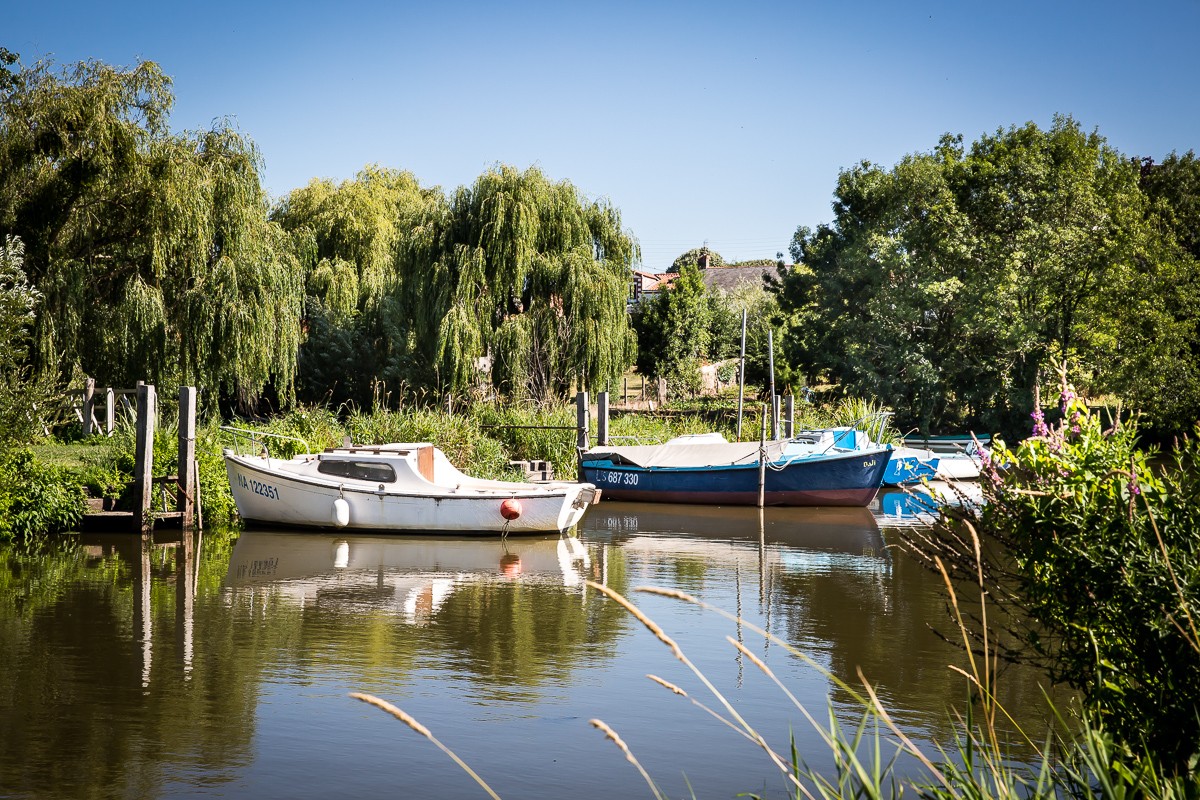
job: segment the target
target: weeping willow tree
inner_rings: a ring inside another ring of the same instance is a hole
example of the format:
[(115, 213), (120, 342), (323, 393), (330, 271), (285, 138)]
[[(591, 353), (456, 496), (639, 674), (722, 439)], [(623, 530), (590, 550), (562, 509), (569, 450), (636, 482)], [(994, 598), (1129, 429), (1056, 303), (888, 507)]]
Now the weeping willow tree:
[(430, 217), (426, 229), (408, 239), (398, 252), (398, 288), (393, 311), (406, 322), (405, 348), (412, 377), (448, 391), (464, 391), (478, 385), (489, 361), (492, 384), (506, 393), (541, 399), (562, 396), (574, 385), (595, 389), (615, 381), (632, 360), (636, 347), (626, 312), (630, 271), (637, 254), (636, 242), (621, 229), (619, 212), (606, 202), (589, 201), (569, 182), (552, 183), (538, 168), (521, 171), (503, 165), (485, 172), (471, 187), (456, 191), (444, 221)]
[(300, 352), (299, 391), (304, 399), (315, 400), (326, 397), (335, 401), (370, 402), (374, 381), (396, 382), (404, 376), (403, 362), (412, 327), (395, 307), (394, 296), (400, 282), (396, 256), (401, 249), (409, 250), (429, 236), (429, 230), (444, 231), (448, 206), (440, 189), (423, 189), (412, 174), (370, 165), (352, 179), (338, 183), (317, 179), (285, 196), (271, 217), (293, 236), (305, 274), (306, 299), (305, 322), (308, 334)]
[(162, 383), (185, 382), (235, 392), (242, 400), (253, 398), (268, 383), (287, 397), (294, 381), (296, 352), (301, 338), (302, 276), (288, 236), (267, 218), (268, 206), (260, 181), (261, 160), (255, 146), (226, 123), (197, 133), (172, 134), (167, 121), (173, 101), (170, 79), (151, 61), (126, 70), (90, 60), (61, 70), (44, 61), (11, 74), (0, 92), (0, 235), (15, 234), (25, 240), (25, 270), (43, 298), (34, 327), (36, 362), (68, 376), (78, 369), (110, 385), (130, 385), (139, 378)]

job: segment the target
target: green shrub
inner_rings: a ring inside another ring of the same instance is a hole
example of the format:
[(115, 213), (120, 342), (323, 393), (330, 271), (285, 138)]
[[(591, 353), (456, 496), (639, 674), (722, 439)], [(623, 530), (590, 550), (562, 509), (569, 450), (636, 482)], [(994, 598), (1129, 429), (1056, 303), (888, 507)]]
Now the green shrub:
[(973, 576), (977, 567), (971, 527), (979, 530), (985, 575), (996, 603), (1008, 601), (1015, 620), (1026, 618), (1030, 624), (1009, 627), (1055, 680), (1076, 688), (1094, 723), (1135, 752), (1149, 752), (1180, 771), (1195, 768), (1200, 754), (1200, 636), (1200, 448), (1195, 440), (1183, 442), (1164, 466), (1156, 466), (1156, 453), (1138, 448), (1137, 423), (1107, 423), (1065, 388), (1062, 399), (1062, 423), (1052, 427), (1035, 411), (1034, 435), (1013, 448), (996, 447), (982, 477), (985, 503), (980, 510), (947, 520), (947, 536), (926, 539), (915, 547), (930, 562), (935, 556), (957, 568), (959, 577)]
[(86, 500), (83, 488), (72, 473), (60, 467), (45, 465), (37, 461), (29, 449), (17, 449), (0, 454), (0, 540), (21, 540), (48, 533), (70, 530), (78, 525), (86, 509)]
[(219, 420), (214, 419), (197, 427), (196, 453), (202, 518), (205, 526), (213, 525), (230, 524), (237, 520), (236, 508), (228, 480), (223, 453), (225, 447), (231, 446), (229, 435), (221, 431)]

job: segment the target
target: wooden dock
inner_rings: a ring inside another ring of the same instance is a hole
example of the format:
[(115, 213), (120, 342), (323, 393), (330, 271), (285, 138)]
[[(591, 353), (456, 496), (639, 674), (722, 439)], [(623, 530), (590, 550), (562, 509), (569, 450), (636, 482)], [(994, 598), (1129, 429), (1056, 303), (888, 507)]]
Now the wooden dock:
[[(157, 477), (153, 475), (153, 450), (158, 411), (157, 393), (154, 386), (140, 382), (136, 389), (136, 433), (134, 479), (135, 508), (131, 511), (119, 511), (108, 508), (103, 500), (93, 505), (81, 520), (81, 527), (86, 531), (125, 531), (146, 534), (159, 527), (181, 528), (185, 531), (202, 524), (197, 500), (199, 489), (195, 453), (197, 391), (195, 387), (185, 386), (179, 388), (178, 467), (177, 474)], [(94, 420), (91, 401), (96, 395), (94, 381), (90, 378), (84, 391), (83, 421), (86, 433), (100, 429), (87, 423)], [(175, 509), (167, 509), (165, 497), (161, 509), (152, 508), (156, 487), (160, 487), (160, 495), (173, 496)], [(125, 390), (106, 389), (105, 394), (110, 398)]]

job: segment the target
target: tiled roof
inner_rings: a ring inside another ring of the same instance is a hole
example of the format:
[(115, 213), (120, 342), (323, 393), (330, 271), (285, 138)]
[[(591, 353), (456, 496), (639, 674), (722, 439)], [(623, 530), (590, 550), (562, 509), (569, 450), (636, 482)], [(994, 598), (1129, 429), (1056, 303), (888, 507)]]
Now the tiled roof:
[(775, 276), (777, 268), (775, 264), (765, 266), (729, 267), (712, 267), (701, 271), (701, 278), (708, 287), (731, 291), (749, 283), (757, 288), (763, 288), (763, 278), (768, 275)]

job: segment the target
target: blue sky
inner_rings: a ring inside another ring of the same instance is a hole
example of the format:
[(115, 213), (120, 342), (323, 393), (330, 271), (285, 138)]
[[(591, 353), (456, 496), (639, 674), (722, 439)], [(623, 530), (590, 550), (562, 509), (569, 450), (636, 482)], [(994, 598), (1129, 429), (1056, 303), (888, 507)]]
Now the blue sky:
[(44, 57), (66, 64), (90, 57), (122, 66), (153, 59), (175, 80), (174, 129), (202, 129), (227, 116), (259, 146), (265, 160), (265, 187), (276, 198), (316, 177), (343, 180), (370, 162), (410, 171), (423, 183), (453, 191), (496, 163), (539, 167), (554, 180), (568, 180), (589, 197), (611, 200), (642, 247), (645, 267), (662, 270), (681, 252), (706, 243), (730, 261), (773, 256), (786, 248), (797, 226), (827, 223), (838, 171), (865, 159), (888, 167), (908, 153), (931, 150), (944, 132), (961, 133), (967, 139), (1030, 121), (1046, 127), (1056, 112), (1073, 115), (1086, 129), (1096, 129), (1124, 154), (1156, 157), (1200, 148), (1199, 0), (1164, 2), (913, 2), (674, 3), (244, 2), (36, 2), (6, 2), (0, 14), (0, 42), (28, 63)]

